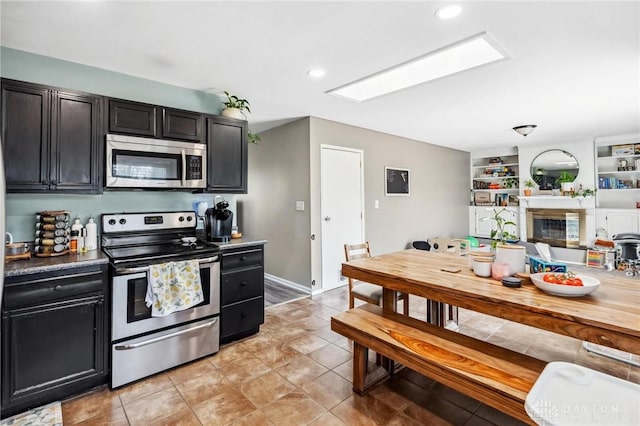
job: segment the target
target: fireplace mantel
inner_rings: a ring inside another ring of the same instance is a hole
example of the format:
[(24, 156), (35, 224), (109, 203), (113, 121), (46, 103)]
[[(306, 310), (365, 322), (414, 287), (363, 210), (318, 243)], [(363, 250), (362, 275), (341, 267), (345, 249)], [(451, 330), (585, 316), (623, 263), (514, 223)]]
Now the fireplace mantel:
[(595, 208), (595, 197), (591, 196), (585, 197), (581, 196), (577, 197), (545, 195), (540, 195), (536, 196), (519, 196), (520, 205), (525, 208), (544, 208), (551, 209), (555, 208), (560, 209), (574, 208), (583, 209), (590, 209)]

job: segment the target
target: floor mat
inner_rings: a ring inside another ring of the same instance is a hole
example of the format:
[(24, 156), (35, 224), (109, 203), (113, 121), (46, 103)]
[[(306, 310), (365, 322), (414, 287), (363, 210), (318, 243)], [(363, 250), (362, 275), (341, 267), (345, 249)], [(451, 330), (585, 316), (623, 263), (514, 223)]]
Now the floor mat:
[(51, 404), (50, 404), (27, 411), (1, 421), (0, 426), (6, 426), (10, 425), (15, 426), (62, 426), (62, 411), (60, 402), (56, 402)]

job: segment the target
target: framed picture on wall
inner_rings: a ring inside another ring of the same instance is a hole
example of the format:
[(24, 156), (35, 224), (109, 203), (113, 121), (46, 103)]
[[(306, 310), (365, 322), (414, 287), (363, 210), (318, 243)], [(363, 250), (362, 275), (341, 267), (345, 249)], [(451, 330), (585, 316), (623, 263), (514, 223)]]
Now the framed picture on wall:
[(409, 169), (396, 167), (387, 166), (385, 169), (385, 196), (410, 196), (410, 183), (409, 179), (410, 173)]

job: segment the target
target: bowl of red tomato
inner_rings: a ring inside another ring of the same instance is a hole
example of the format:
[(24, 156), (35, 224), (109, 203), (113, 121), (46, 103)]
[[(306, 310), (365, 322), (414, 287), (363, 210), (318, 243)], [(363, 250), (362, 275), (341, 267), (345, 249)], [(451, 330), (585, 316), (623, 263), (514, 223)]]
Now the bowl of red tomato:
[(580, 274), (576, 274), (570, 271), (563, 273), (553, 273), (547, 272), (531, 274), (530, 278), (536, 287), (545, 292), (553, 295), (573, 297), (582, 296), (589, 294), (596, 290), (600, 284), (599, 280), (591, 276)]

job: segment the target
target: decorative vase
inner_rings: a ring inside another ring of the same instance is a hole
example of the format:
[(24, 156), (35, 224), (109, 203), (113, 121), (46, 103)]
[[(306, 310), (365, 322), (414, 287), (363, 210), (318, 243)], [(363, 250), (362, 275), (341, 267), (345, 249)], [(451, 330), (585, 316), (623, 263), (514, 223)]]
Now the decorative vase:
[(562, 182), (561, 185), (562, 192), (573, 192), (574, 190), (574, 186), (573, 182)]
[(495, 263), (505, 263), (509, 265), (508, 269), (510, 275), (523, 272), (525, 271), (525, 265), (526, 249), (524, 246), (513, 244), (497, 244), (495, 252)]
[(246, 116), (245, 115), (240, 109), (234, 108), (225, 108), (222, 112), (222, 116), (233, 118), (237, 119), (246, 120)]

